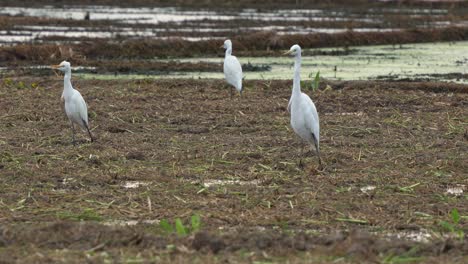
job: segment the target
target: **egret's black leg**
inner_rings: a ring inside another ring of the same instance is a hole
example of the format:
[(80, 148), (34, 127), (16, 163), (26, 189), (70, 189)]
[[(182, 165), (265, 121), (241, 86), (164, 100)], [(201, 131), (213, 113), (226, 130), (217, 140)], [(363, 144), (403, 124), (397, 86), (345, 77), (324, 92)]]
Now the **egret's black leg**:
[(72, 133), (72, 144), (75, 145), (76, 145), (75, 137), (75, 133), (74, 124), (72, 121), (70, 121)]
[(303, 169), (304, 165), (302, 161), (304, 154), (304, 145), (302, 141), (300, 141), (300, 149), (299, 164), (298, 164), (301, 169), (302, 167)]
[(317, 153), (319, 164), (319, 168), (321, 171), (322, 167), (323, 169), (321, 161), (320, 152), (317, 139), (316, 138), (314, 134), (312, 134), (313, 138), (314, 145)]
[(94, 139), (90, 131), (88, 124), (83, 120), (84, 125), (89, 135), (91, 143), (92, 142), (94, 142)]

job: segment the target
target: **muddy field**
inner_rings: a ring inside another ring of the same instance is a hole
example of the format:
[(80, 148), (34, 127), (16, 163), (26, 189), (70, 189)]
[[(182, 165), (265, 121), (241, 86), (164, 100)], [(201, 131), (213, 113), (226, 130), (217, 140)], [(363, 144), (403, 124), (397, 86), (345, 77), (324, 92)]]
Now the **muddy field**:
[[(59, 0), (3, 1), (0, 6), (0, 263), (406, 263), (468, 263), (468, 59), (465, 49), (468, 38), (468, 1), (372, 1), (363, 0), (315, 1), (223, 1), (222, 7), (217, 0), (189, 1), (122, 1), (100, 0), (71, 3)], [(290, 61), (279, 54), (297, 42), (304, 48), (302, 84), (317, 106), (321, 124), (321, 151), (324, 169), (318, 169), (317, 157), (311, 152), (300, 155), (302, 145), (290, 127), (287, 107), (292, 87)], [(73, 66), (72, 82), (88, 103), (91, 129), (97, 141), (90, 143), (85, 133), (79, 132), (77, 146), (72, 145), (70, 128), (60, 100), (64, 77), (54, 75), (49, 66), (66, 58)], [(243, 97), (231, 95), (221, 76), (223, 50), (219, 48), (224, 38), (231, 38), (245, 73)], [(311, 74), (321, 70), (319, 90), (311, 91)]]
[[(169, 7), (167, 1), (131, 1), (131, 6), (125, 1), (85, 1), (67, 2), (42, 0), (38, 1), (3, 1), (0, 15), (0, 65), (5, 65), (5, 61), (33, 61), (44, 64), (55, 56), (78, 59), (82, 62), (104, 59), (127, 59), (213, 56), (224, 38), (232, 38), (238, 54), (244, 56), (275, 56), (275, 51), (289, 48), (292, 42), (309, 48), (326, 47), (347, 47), (355, 45), (364, 45), (417, 43), (439, 41), (457, 41), (468, 40), (468, 5), (466, 1), (338, 1), (282, 1), (273, 5), (268, 1), (188, 1), (172, 2)], [(24, 44), (18, 46), (8, 47), (14, 44)]]
[(125, 1), (105, 0), (83, 0), (70, 2), (63, 0), (40, 0), (36, 1), (30, 0), (21, 1), (5, 0), (1, 3), (6, 6), (34, 6), (53, 5), (58, 6), (70, 4), (81, 5), (109, 5), (129, 7), (135, 6), (142, 7), (165, 6), (173, 7), (178, 6), (204, 8), (244, 8), (248, 7), (261, 8), (266, 8), (271, 9), (276, 7), (285, 8), (300, 8), (323, 7), (349, 7), (356, 6), (364, 8), (367, 7), (404, 6), (409, 7), (450, 7), (454, 8), (459, 7), (468, 7), (467, 3), (462, 0), (375, 0), (335, 0), (331, 1), (311, 0), (306, 1), (300, 0), (284, 0), (280, 1), (270, 0), (261, 1), (249, 0), (203, 0), (199, 1), (191, 0), (136, 0), (129, 2)]
[[(69, 127), (60, 104), (62, 81), (60, 77), (24, 77), (20, 79), (4, 76), (0, 89), (0, 190), (0, 259), (4, 262), (61, 262), (72, 263), (112, 261), (135, 262), (243, 262), (247, 261), (300, 263), (305, 262), (403, 262), (462, 263), (467, 261), (467, 217), (468, 85), (440, 83), (323, 82), (321, 90), (311, 94), (321, 117), (321, 147), (325, 169), (318, 171), (316, 158), (310, 153), (304, 155), (300, 164), (300, 144), (289, 126), (289, 117), (286, 108), (291, 91), (291, 81), (249, 81), (243, 97), (230, 98), (222, 80), (101, 81), (74, 79), (74, 83), (88, 101), (92, 131), (98, 141), (89, 143), (84, 133), (79, 134), (80, 144), (72, 146)], [(159, 221), (166, 219), (172, 224), (179, 217), (187, 227), (193, 215), (200, 215), (201, 229), (185, 236), (165, 231)], [(461, 220), (455, 224), (451, 215), (453, 208), (458, 210)], [(443, 221), (453, 224), (454, 231), (443, 226)]]

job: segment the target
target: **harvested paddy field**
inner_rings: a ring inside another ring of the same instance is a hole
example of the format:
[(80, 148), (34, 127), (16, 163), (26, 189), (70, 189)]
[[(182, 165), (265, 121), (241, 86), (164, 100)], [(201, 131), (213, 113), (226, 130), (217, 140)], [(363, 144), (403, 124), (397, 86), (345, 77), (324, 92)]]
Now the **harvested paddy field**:
[[(62, 77), (4, 76), (0, 86), (0, 259), (5, 262), (41, 263), (60, 262), (149, 262), (154, 261), (191, 263), (232, 262), (358, 262), (396, 262), (466, 263), (468, 256), (467, 220), (468, 86), (463, 84), (429, 82), (323, 81), (318, 92), (306, 91), (314, 100), (321, 118), (321, 147), (324, 169), (317, 170), (317, 158), (310, 153), (303, 156), (300, 164), (300, 144), (290, 127), (287, 109), (292, 81), (246, 81), (244, 96), (231, 98), (222, 80), (92, 80), (77, 78), (72, 81), (88, 102), (91, 128), (97, 140), (93, 143), (88, 142), (84, 133), (79, 133), (79, 145), (72, 146), (69, 125), (60, 102), (63, 86)], [(175, 223), (179, 217), (185, 228)], [(170, 231), (172, 225), (177, 225), (177, 231)]]
[[(409, 263), (468, 263), (468, 2), (453, 0), (370, 1), (366, 0), (302, 1), (203, 0), (199, 1), (137, 0), (133, 1), (85, 0), (70, 3), (60, 0), (20, 1), (4, 0), (0, 9), (0, 263)], [(318, 169), (317, 157), (311, 152), (300, 155), (302, 145), (291, 128), (287, 108), (292, 86), (292, 59), (280, 55), (296, 42), (303, 48), (302, 89), (315, 101), (320, 117), (320, 146), (324, 169)], [(72, 145), (70, 128), (61, 100), (63, 77), (54, 75), (49, 66), (66, 59), (72, 63), (72, 84), (86, 99), (94, 142), (90, 143), (85, 132), (78, 132), (78, 145)], [(219, 47), (227, 37), (233, 40), (233, 51), (243, 67), (244, 97), (231, 97), (222, 75), (224, 51)], [(311, 90), (315, 75), (320, 88)]]

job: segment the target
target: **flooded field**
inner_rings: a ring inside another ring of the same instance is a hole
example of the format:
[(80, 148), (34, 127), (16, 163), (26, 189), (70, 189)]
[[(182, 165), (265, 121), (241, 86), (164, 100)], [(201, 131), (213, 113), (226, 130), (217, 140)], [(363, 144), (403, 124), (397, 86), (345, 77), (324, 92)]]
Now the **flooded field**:
[[(468, 252), (468, 4), (464, 1), (315, 1), (228, 1), (190, 1), (179, 8), (180, 1), (150, 0), (121, 1), (85, 0), (73, 6), (60, 0), (22, 1), (4, 0), (0, 12), (0, 263), (468, 263)], [(299, 43), (303, 48), (302, 88), (315, 102), (320, 118), (323, 169), (319, 169), (316, 158), (310, 151), (301, 156), (301, 145), (291, 128), (287, 108), (292, 86), (292, 58), (280, 55), (294, 43)], [(88, 103), (91, 130), (96, 139), (92, 144), (80, 130), (76, 147), (71, 142), (71, 131), (60, 100), (64, 79), (48, 66), (66, 59), (73, 64), (72, 82)], [(233, 40), (234, 50), (244, 68), (244, 95), (231, 98), (222, 75), (223, 50), (219, 47), (227, 36)], [(317, 91), (311, 89), (311, 79), (319, 70), (321, 78)]]
[[(464, 83), (468, 83), (468, 42), (409, 44), (401, 46), (384, 46), (352, 47), (348, 50), (332, 48), (324, 49), (305, 50), (302, 59), (302, 76), (311, 83), (312, 79), (319, 70), (322, 77), (331, 80), (409, 80), (420, 81), (424, 80), (449, 81)], [(266, 80), (275, 79), (291, 79), (293, 63), (290, 57), (278, 55), (278, 57), (239, 57), (240, 61), (247, 70), (244, 74), (245, 79), (262, 79)], [(188, 63), (212, 63), (218, 66), (217, 72), (186, 72), (180, 72), (174, 71), (166, 74), (154, 75), (144, 75), (144, 78), (213, 78), (220, 79), (224, 77), (222, 71), (222, 58), (203, 58), (191, 59), (178, 59), (177, 62)], [(128, 78), (128, 76), (91, 75), (83, 74), (84, 78)], [(142, 76), (134, 75), (129, 78), (137, 78)], [(255, 70), (248, 72), (249, 66)]]
[(0, 22), (0, 43), (6, 44), (34, 42), (38, 43), (76, 41), (84, 39), (116, 39), (141, 38), (164, 39), (174, 38), (192, 41), (212, 39), (222, 39), (233, 35), (272, 31), (280, 35), (323, 33), (331, 34), (351, 32), (397, 32), (408, 29), (427, 29), (468, 26), (468, 7), (456, 8), (452, 6), (438, 7), (374, 6), (366, 9), (361, 6), (350, 5), (339, 8), (319, 5), (316, 9), (286, 9), (226, 8), (198, 9), (167, 7), (130, 7), (91, 5), (93, 6), (67, 6), (15, 7), (5, 6), (0, 11), (2, 18)]
[[(377, 80), (400, 81), (438, 81), (462, 83), (468, 83), (468, 42), (445, 42), (443, 43), (407, 44), (395, 46), (383, 45), (379, 46), (351, 47), (347, 49), (337, 48), (305, 49), (303, 57), (302, 74), (306, 86), (311, 86), (311, 80), (319, 70), (321, 77), (330, 80)], [(73, 66), (74, 74), (77, 78), (110, 80), (115, 79), (164, 79), (168, 78), (203, 79), (220, 79), (224, 78), (222, 71), (223, 57), (157, 59), (120, 61), (114, 60), (84, 63), (92, 66)], [(292, 79), (292, 59), (277, 52), (276, 56), (264, 57), (238, 57), (244, 69), (244, 76), (246, 80), (265, 80)], [(17, 74), (50, 75), (50, 69), (48, 65), (26, 66), (11, 66), (7, 63), (0, 71), (6, 75)]]

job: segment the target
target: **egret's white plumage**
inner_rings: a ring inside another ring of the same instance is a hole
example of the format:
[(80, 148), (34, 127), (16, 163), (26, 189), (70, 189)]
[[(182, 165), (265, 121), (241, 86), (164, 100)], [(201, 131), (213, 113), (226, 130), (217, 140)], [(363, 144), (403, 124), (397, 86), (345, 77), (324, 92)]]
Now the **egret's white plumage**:
[(52, 68), (57, 69), (64, 72), (64, 89), (61, 98), (64, 102), (64, 106), (66, 114), (71, 123), (73, 144), (75, 141), (75, 137), (74, 124), (76, 124), (88, 132), (88, 133), (92, 142), (94, 140), (91, 134), (89, 127), (87, 107), (86, 103), (79, 91), (75, 90), (72, 86), (71, 81), (71, 66), (69, 62), (64, 61), (57, 65), (52, 66)]
[(293, 45), (288, 52), (284, 53), (293, 55), (295, 60), (294, 69), (294, 77), (292, 94), (288, 106), (288, 110), (290, 110), (291, 118), (291, 126), (297, 135), (305, 141), (314, 146), (318, 156), (320, 168), (321, 166), (320, 152), (319, 145), (320, 134), (319, 117), (316, 108), (313, 102), (307, 94), (301, 92), (300, 83), (301, 55), (301, 49), (299, 45)]
[(237, 91), (242, 95), (242, 80), (243, 76), (242, 72), (242, 68), (240, 63), (236, 57), (232, 55), (232, 43), (229, 39), (225, 41), (223, 46), (226, 51), (225, 50), (224, 68), (223, 66), (226, 82), (233, 86), (234, 86)]

